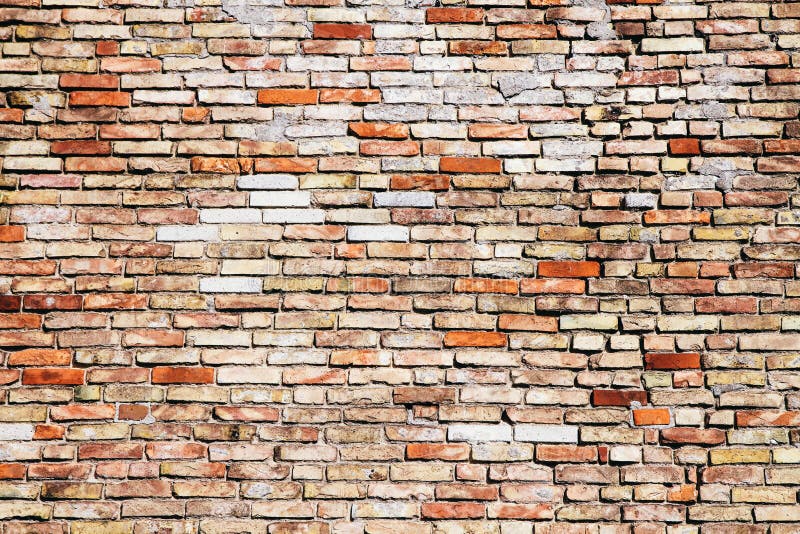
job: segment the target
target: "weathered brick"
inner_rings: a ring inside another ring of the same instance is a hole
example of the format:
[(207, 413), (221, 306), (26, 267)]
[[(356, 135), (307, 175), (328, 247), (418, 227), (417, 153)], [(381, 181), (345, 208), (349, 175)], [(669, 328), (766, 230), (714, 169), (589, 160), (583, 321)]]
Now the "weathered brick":
[(3, 533), (104, 534), (257, 532), (261, 534), (387, 532), (511, 534), (682, 530), (788, 534), (800, 520), (796, 512), (798, 401), (795, 353), (800, 349), (797, 182), (800, 159), (800, 69), (795, 68), (800, 9), (791, 2), (665, 2), (661, 0), (534, 0), (412, 7), (378, 0), (365, 7), (336, 0), (296, 0), (165, 7), (150, 0), (68, 5), (17, 0), (2, 8), (0, 143), (0, 354)]

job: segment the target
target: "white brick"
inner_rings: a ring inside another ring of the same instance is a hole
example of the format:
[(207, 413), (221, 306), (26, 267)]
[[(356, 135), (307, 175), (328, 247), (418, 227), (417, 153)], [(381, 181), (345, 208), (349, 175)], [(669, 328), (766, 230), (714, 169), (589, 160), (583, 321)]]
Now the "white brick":
[(0, 441), (25, 441), (33, 439), (34, 427), (32, 424), (22, 423), (9, 423), (5, 424), (0, 424)]
[(409, 230), (407, 227), (390, 225), (360, 225), (358, 226), (352, 226), (348, 227), (347, 234), (348, 240), (353, 241), (408, 241), (409, 237)]
[(578, 439), (578, 426), (555, 425), (521, 424), (514, 427), (514, 437), (516, 441), (552, 443), (577, 443)]
[(250, 206), (280, 207), (302, 207), (310, 205), (310, 192), (304, 191), (253, 191), (250, 195)]
[(280, 274), (281, 262), (273, 259), (226, 259), (222, 261), (220, 273), (223, 275), (275, 275)]
[(382, 192), (374, 194), (374, 205), (377, 207), (434, 207), (436, 195), (431, 192)]
[(262, 219), (262, 211), (258, 209), (210, 209), (200, 210), (200, 221), (207, 223), (259, 223)]
[(135, 90), (133, 93), (133, 104), (171, 104), (190, 105), (194, 104), (194, 91), (184, 91), (176, 90), (172, 91), (152, 90)]
[(585, 140), (547, 140), (542, 142), (542, 152), (543, 156), (552, 158), (597, 156), (602, 154), (603, 150), (603, 142), (593, 142)]
[(609, 455), (609, 460), (616, 462), (641, 462), (642, 458), (642, 450), (640, 447), (631, 445), (622, 445), (620, 446), (614, 446), (610, 448)]
[(512, 426), (505, 424), (496, 425), (490, 424), (457, 424), (448, 426), (448, 441), (455, 441), (479, 442), (494, 441), (501, 441), (506, 442), (512, 440)]
[(594, 72), (574, 72), (570, 73), (557, 73), (555, 76), (555, 87), (612, 87), (616, 86), (617, 78), (614, 74)]
[(191, 340), (193, 346), (250, 346), (250, 332), (244, 331), (204, 330), (194, 330), (187, 334), (188, 339)]
[(217, 380), (218, 384), (246, 383), (257, 384), (279, 384), (281, 379), (282, 369), (275, 367), (255, 367), (238, 366), (234, 367), (220, 367), (217, 372)]
[(271, 190), (278, 189), (296, 189), (300, 182), (297, 177), (291, 174), (254, 174), (249, 176), (240, 176), (236, 183), (240, 189), (267, 189)]
[(202, 226), (197, 225), (193, 226), (166, 226), (157, 229), (157, 241), (216, 241), (218, 238), (218, 227), (214, 226)]
[(704, 39), (700, 38), (646, 38), (642, 40), (641, 45), (642, 52), (702, 52), (704, 49)]
[(198, 89), (198, 100), (203, 103), (224, 104), (256, 104), (256, 95), (255, 91), (248, 91), (236, 89)]
[(199, 288), (200, 292), (217, 293), (257, 293), (261, 292), (263, 280), (259, 278), (233, 277), (221, 277), (219, 278), (205, 278), (200, 280)]
[(291, 224), (314, 223), (322, 223), (325, 219), (325, 211), (318, 209), (270, 209), (262, 211), (263, 223), (273, 223), (278, 224), (287, 223)]
[(24, 74), (15, 74), (7, 73), (0, 76), (0, 87), (10, 87), (17, 88), (22, 87), (28, 89), (56, 89), (58, 86), (59, 75), (42, 75), (34, 74), (30, 75)]
[(631, 208), (654, 208), (657, 204), (657, 195), (650, 193), (627, 193), (625, 197), (625, 206)]

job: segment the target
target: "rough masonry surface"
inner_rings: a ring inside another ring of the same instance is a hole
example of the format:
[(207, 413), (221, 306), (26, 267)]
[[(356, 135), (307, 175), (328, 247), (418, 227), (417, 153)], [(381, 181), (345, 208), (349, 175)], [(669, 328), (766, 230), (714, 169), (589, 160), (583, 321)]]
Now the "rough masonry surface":
[(723, 0), (221, 0), (0, 0), (0, 534), (791, 534), (800, 532), (800, 25), (800, 2)]

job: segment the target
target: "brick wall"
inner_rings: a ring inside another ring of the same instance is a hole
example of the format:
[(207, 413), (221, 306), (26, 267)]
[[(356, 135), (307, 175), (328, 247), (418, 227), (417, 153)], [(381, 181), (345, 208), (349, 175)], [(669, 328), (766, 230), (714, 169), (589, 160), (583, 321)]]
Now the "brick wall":
[(800, 120), (800, 3), (686, 0), (480, 0), (437, 6), (392, 0), (223, 0), (1, 0), (0, 57), (0, 530), (4, 534), (785, 534), (800, 532), (800, 276)]

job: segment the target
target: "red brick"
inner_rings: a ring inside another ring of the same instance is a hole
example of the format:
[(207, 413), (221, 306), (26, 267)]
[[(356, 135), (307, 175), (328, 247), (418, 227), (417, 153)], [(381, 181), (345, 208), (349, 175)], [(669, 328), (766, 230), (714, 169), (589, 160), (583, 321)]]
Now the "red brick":
[(672, 155), (687, 156), (700, 155), (700, 144), (698, 139), (690, 138), (676, 138), (674, 139), (670, 139), (669, 144), (669, 150)]
[(42, 316), (34, 313), (7, 313), (0, 313), (0, 329), (13, 329), (36, 328), (40, 328), (42, 324)]
[(761, 154), (762, 150), (761, 141), (756, 139), (727, 139), (723, 140), (703, 140), (701, 143), (702, 152), (705, 154), (718, 154), (722, 155), (737, 154), (745, 154), (756, 155)]
[(665, 370), (688, 369), (700, 369), (700, 357), (699, 353), (685, 352), (687, 353), (650, 353), (645, 355), (645, 368), (651, 370)]
[(91, 404), (89, 405), (58, 406), (50, 408), (50, 416), (53, 421), (93, 420), (114, 419), (116, 411), (114, 404)]
[(714, 280), (697, 279), (651, 279), (651, 289), (654, 294), (681, 294), (692, 295), (713, 294), (715, 289), (716, 284)]
[(672, 444), (718, 445), (725, 442), (725, 435), (724, 431), (717, 429), (708, 429), (686, 428), (675, 427), (661, 430), (661, 438), (663, 443)]
[(319, 96), (320, 103), (346, 102), (363, 103), (377, 103), (381, 101), (381, 91), (377, 89), (321, 89)]
[(40, 366), (44, 365), (51, 366), (65, 366), (70, 364), (72, 357), (70, 350), (58, 349), (24, 349), (22, 350), (10, 353), (8, 360), (8, 365), (17, 366)]
[(367, 24), (352, 24), (330, 23), (316, 23), (313, 27), (313, 34), (315, 39), (372, 39), (372, 27)]
[(51, 150), (53, 154), (66, 155), (111, 155), (111, 143), (106, 141), (56, 141), (51, 144)]
[(446, 503), (423, 503), (421, 506), (421, 514), (423, 518), (438, 519), (468, 519), (483, 518), (485, 513), (485, 505), (480, 503), (473, 503), (450, 502)]
[(22, 307), (26, 310), (42, 311), (63, 310), (81, 310), (83, 299), (83, 295), (65, 295), (46, 294), (42, 295), (25, 295)]
[(737, 411), (735, 417), (737, 426), (744, 427), (795, 427), (800, 424), (800, 411), (780, 411), (758, 410), (750, 411)]
[(277, 158), (257, 159), (255, 162), (255, 172), (278, 173), (284, 172), (289, 173), (303, 173), (316, 172), (318, 163), (316, 159), (310, 158)]
[(52, 440), (63, 439), (65, 432), (65, 427), (60, 425), (42, 424), (37, 424), (34, 433), (33, 440)]
[(413, 443), (406, 446), (406, 454), (409, 459), (439, 460), (448, 461), (463, 461), (469, 459), (470, 445), (459, 443), (444, 444), (424, 443)]
[(545, 503), (526, 504), (506, 503), (497, 503), (489, 512), (489, 517), (501, 519), (520, 519), (525, 520), (552, 519), (554, 515), (553, 505)]
[(455, 55), (504, 55), (508, 53), (508, 46), (505, 42), (491, 41), (467, 40), (461, 40), (459, 41), (449, 41), (448, 45), (450, 54)]
[(0, 479), (6, 479), (4, 480), (15, 479), (21, 479), (25, 478), (26, 468), (25, 464), (4, 463), (0, 463)]
[(0, 295), (0, 311), (19, 311), (22, 301), (22, 297), (14, 295)]
[(482, 22), (484, 14), (482, 9), (451, 7), (453, 8), (428, 8), (426, 11), (426, 20), (429, 24), (444, 23), (477, 23)]
[(642, 405), (647, 405), (648, 395), (646, 391), (638, 390), (607, 390), (597, 389), (592, 392), (592, 404), (595, 406), (621, 406), (626, 407), (630, 406), (632, 402), (637, 402)]
[(69, 102), (70, 106), (99, 106), (128, 107), (131, 103), (131, 94), (122, 92), (86, 91), (74, 91), (69, 94)]
[(114, 41), (98, 41), (96, 45), (96, 55), (101, 56), (109, 56), (118, 55), (120, 50), (119, 42)]
[(182, 383), (189, 384), (206, 384), (213, 383), (214, 376), (214, 372), (213, 368), (192, 367), (157, 367), (152, 369), (152, 384), (178, 384)]
[(31, 368), (23, 370), (22, 385), (82, 385), (84, 382), (85, 371), (81, 369), (63, 368)]
[(119, 77), (115, 75), (103, 74), (67, 74), (60, 75), (59, 82), (60, 87), (67, 89), (118, 89), (119, 85)]
[(758, 305), (756, 297), (700, 297), (695, 300), (695, 308), (698, 313), (733, 313), (756, 314)]

